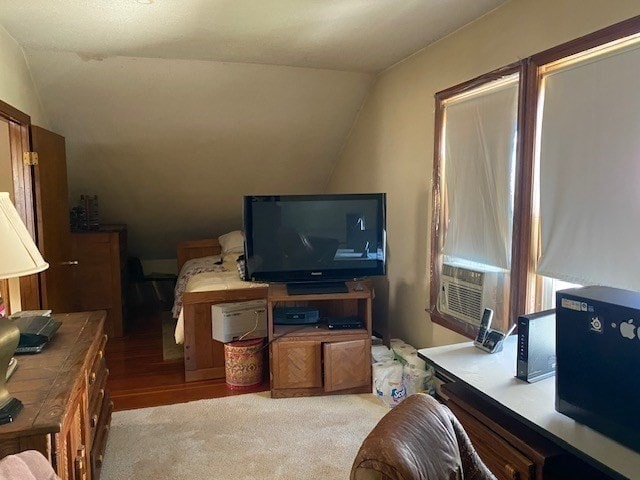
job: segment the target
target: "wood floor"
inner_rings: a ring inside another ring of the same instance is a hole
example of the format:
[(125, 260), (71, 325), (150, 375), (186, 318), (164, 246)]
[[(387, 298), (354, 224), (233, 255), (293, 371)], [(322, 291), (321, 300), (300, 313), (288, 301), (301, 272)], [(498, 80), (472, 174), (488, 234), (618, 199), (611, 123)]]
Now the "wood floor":
[(184, 364), (182, 360), (163, 361), (162, 348), (162, 328), (160, 313), (140, 314), (130, 320), (129, 332), (122, 338), (109, 339), (106, 350), (107, 365), (109, 369), (108, 387), (116, 411), (179, 403), (208, 398), (214, 398), (269, 390), (269, 384), (266, 378), (261, 384), (248, 390), (233, 390), (228, 388), (224, 379), (193, 382), (186, 383), (184, 377)]

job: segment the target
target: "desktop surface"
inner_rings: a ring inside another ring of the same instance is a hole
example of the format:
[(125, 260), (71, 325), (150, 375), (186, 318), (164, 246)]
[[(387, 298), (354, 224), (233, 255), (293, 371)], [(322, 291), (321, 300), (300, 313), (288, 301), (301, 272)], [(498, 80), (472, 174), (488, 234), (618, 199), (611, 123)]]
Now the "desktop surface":
[(604, 470), (611, 474), (615, 473), (630, 479), (640, 479), (640, 454), (556, 411), (555, 406), (555, 376), (530, 384), (516, 378), (516, 352), (517, 336), (513, 335), (505, 341), (503, 351), (493, 354), (488, 354), (474, 347), (472, 342), (422, 349), (418, 351), (419, 356), (434, 365), (438, 371), (455, 381), (464, 383), (485, 398), (495, 403), (505, 411), (527, 425), (595, 466)]

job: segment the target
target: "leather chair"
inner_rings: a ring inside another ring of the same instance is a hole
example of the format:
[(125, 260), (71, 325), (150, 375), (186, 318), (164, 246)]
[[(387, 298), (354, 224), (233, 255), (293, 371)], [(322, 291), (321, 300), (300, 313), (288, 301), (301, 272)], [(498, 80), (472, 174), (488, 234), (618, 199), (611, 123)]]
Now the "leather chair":
[(28, 450), (17, 454), (6, 456), (0, 460), (0, 480), (60, 480), (47, 460), (40, 452), (33, 450)]
[(352, 466), (350, 478), (356, 480), (497, 480), (487, 468), (477, 454), (462, 426), (449, 409), (426, 394), (414, 394), (406, 399), (383, 417), (363, 442)]

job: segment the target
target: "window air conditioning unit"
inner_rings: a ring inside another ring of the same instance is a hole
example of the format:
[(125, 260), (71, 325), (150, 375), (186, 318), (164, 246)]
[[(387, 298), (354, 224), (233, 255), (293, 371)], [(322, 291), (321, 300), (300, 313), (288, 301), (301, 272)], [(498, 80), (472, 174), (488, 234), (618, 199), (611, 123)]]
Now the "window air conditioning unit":
[(508, 301), (505, 294), (505, 289), (508, 285), (508, 275), (502, 270), (498, 269), (469, 267), (454, 263), (444, 263), (442, 268), (441, 285), (438, 300), (438, 309), (441, 313), (450, 315), (458, 319), (479, 325), (484, 308), (491, 308), (499, 318), (508, 313), (506, 309)]

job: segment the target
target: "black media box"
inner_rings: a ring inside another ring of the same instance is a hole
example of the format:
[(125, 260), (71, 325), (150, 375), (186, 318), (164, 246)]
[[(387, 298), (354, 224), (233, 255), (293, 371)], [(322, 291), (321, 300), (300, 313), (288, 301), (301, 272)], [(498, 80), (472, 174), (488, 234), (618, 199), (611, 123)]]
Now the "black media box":
[(531, 383), (547, 378), (555, 374), (556, 362), (556, 330), (555, 309), (552, 309), (532, 314), (519, 316), (517, 325), (518, 333), (517, 370), (516, 377)]
[(556, 410), (640, 452), (640, 383), (637, 376), (640, 371), (640, 293), (606, 287), (585, 287), (559, 291), (556, 296), (557, 354), (556, 393)]
[(359, 329), (364, 328), (363, 322), (359, 317), (355, 316), (350, 316), (348, 317), (330, 317), (325, 319), (329, 329)]
[(297, 325), (316, 324), (319, 322), (320, 318), (319, 310), (317, 308), (300, 306), (294, 306), (290, 307), (280, 307), (274, 309), (274, 324), (279, 325)]

